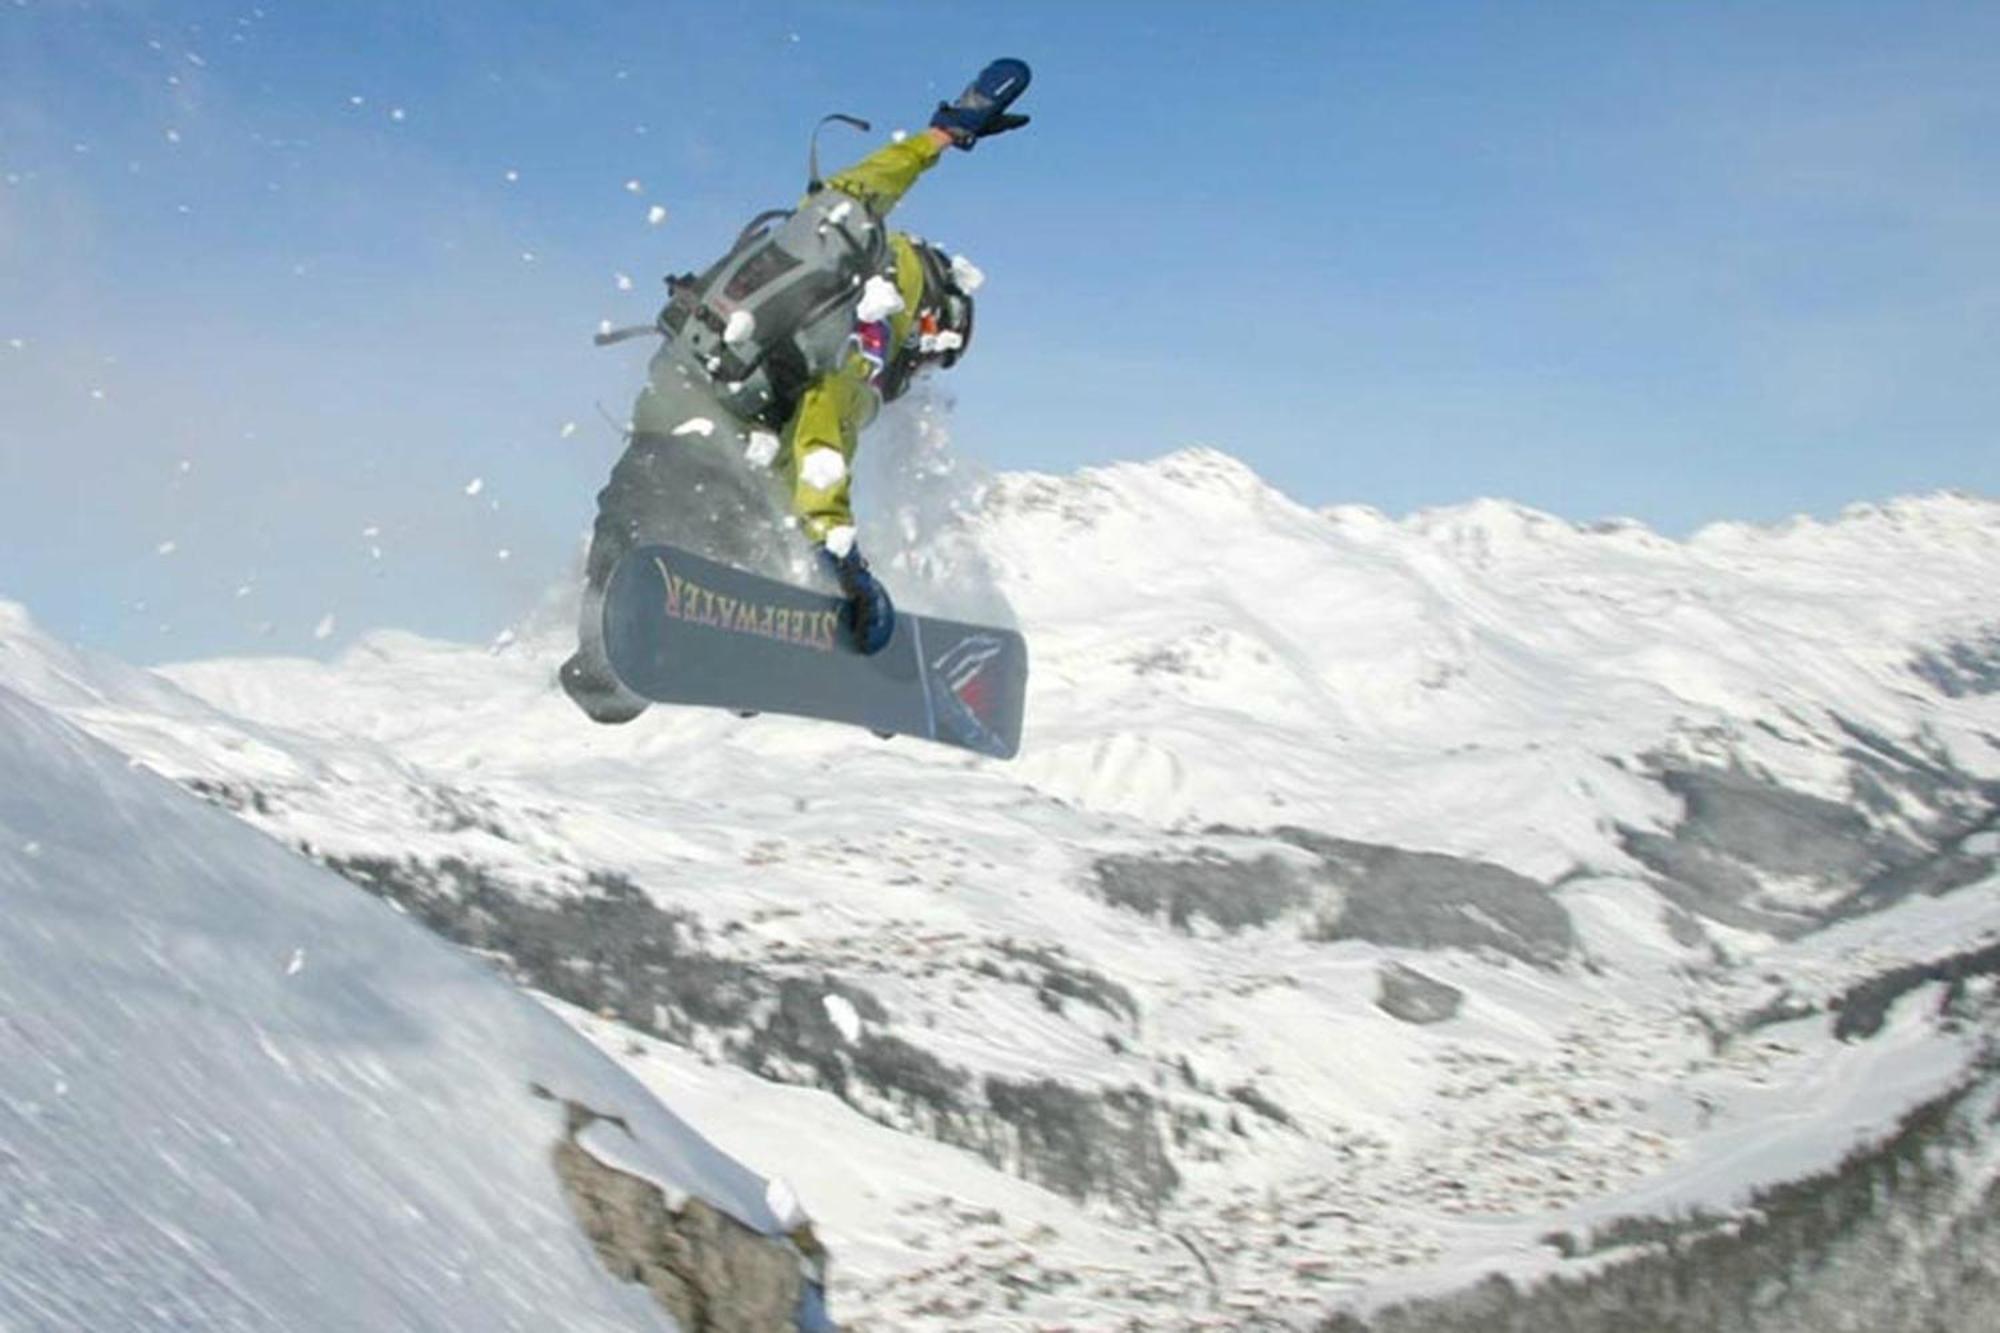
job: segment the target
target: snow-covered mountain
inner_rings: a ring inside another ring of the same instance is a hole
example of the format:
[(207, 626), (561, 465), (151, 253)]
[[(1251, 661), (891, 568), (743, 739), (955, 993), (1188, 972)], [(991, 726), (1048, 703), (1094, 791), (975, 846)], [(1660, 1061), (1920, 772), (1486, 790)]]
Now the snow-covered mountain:
[[(556, 1310), (565, 1329), (678, 1328), (649, 1290), (619, 1281), (592, 1250), (620, 1256), (619, 1200), (653, 1198), (682, 1224), (654, 1228), (653, 1240), (688, 1257), (647, 1284), (676, 1298), (732, 1307), (742, 1330), (807, 1313), (803, 1255), (783, 1236), (801, 1222), (790, 1195), (721, 1153), (551, 1015), (470, 959), (281, 845), (196, 800), (4, 686), (0, 688), (0, 1194), (0, 1327), (11, 1329), (545, 1329)], [(201, 712), (171, 688), (124, 671), (72, 672), (50, 653), (32, 682), (82, 708), (108, 702), (93, 673), (183, 727)], [(10, 613), (8, 657), (21, 666), (22, 622)]]
[[(1022, 758), (1012, 765), (787, 719), (659, 709), (621, 730), (586, 726), (551, 683), (565, 630), (528, 624), (487, 648), (377, 633), (334, 662), (220, 660), (143, 673), (63, 653), (15, 612), (0, 620), (0, 679), (527, 982), (728, 1153), (795, 1186), (831, 1252), (833, 1313), (855, 1328), (1311, 1326), (1343, 1309), (1387, 1327), (1486, 1273), (1598, 1281), (1660, 1263), (1659, 1218), (1678, 1218), (1677, 1254), (1727, 1233), (1735, 1255), (1776, 1255), (1769, 1187), (1826, 1188), (1827, 1242), (1891, 1246), (1910, 1272), (1946, 1239), (1840, 1212), (1838, 1190), (1919, 1136), (1953, 1134), (1983, 1106), (2000, 918), (2000, 503), (1955, 494), (1914, 498), (1772, 529), (1719, 525), (1678, 543), (1626, 522), (1584, 527), (1491, 500), (1407, 517), (1295, 505), (1225, 455), (1202, 449), (1068, 477), (1002, 476), (964, 525), (885, 565), (910, 606), (987, 577), (1017, 612), (1035, 660)], [(1990, 1135), (1966, 1134), (1949, 1206), (1922, 1200), (1939, 1227), (1981, 1212), (1996, 1174)], [(1761, 1310), (1799, 1318), (1837, 1286), (1804, 1282)], [(1899, 1297), (1889, 1281), (1842, 1302)]]

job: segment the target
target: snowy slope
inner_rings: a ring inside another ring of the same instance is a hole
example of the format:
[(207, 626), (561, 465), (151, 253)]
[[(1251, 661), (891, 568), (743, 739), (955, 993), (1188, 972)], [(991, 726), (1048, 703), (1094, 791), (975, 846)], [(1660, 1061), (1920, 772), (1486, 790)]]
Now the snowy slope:
[[(794, 1181), (833, 1251), (835, 1311), (876, 1327), (1230, 1325), (1252, 1312), (1303, 1325), (1340, 1298), (1365, 1302), (1457, 1284), (1488, 1265), (1531, 1273), (1563, 1263), (1539, 1238), (1635, 1212), (1739, 1201), (1751, 1186), (1826, 1168), (1969, 1068), (1975, 1033), (1910, 1000), (1867, 1038), (1835, 1031), (1843, 995), (1892, 969), (1977, 947), (2000, 933), (1994, 814), (2000, 793), (2000, 505), (1960, 495), (1927, 496), (1771, 530), (1719, 526), (1677, 543), (1625, 522), (1586, 528), (1494, 501), (1409, 517), (1295, 505), (1225, 455), (1200, 450), (1066, 477), (1002, 476), (968, 526), (887, 567), (913, 597), (990, 570), (1030, 639), (1035, 663), (1022, 758), (1009, 766), (803, 722), (657, 710), (625, 729), (586, 728), (550, 683), (563, 632), (528, 624), (491, 649), (375, 634), (333, 663), (222, 660), (163, 671), (207, 711), (143, 695), (50, 704), (453, 938), (494, 953), (726, 1148)], [(18, 622), (0, 635), (18, 662), (58, 651)]]
[[(631, 1170), (710, 1200), (759, 1229), (778, 1230), (762, 1180), (718, 1152), (531, 1001), (387, 908), (56, 719), (9, 688), (0, 688), (0, 1186), (0, 1326), (23, 1329), (525, 1328), (627, 1329), (672, 1326), (641, 1289), (614, 1280), (601, 1266), (559, 1191), (549, 1152), (564, 1134), (563, 1106), (532, 1094), (531, 1084), (627, 1121)], [(119, 672), (107, 690), (78, 672), (40, 672), (26, 682), (92, 716), (115, 691), (185, 728), (191, 715), (171, 687)]]

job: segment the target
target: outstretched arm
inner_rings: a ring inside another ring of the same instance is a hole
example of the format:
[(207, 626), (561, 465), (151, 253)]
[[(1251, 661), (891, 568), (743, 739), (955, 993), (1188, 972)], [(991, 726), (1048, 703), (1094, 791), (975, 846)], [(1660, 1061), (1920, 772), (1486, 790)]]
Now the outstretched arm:
[(877, 217), (885, 216), (909, 189), (919, 175), (936, 162), (946, 146), (969, 151), (981, 140), (1012, 131), (1028, 123), (1029, 117), (1010, 113), (1007, 108), (1026, 90), (1032, 75), (1025, 61), (1005, 57), (990, 63), (953, 103), (940, 103), (925, 134), (887, 145), (859, 163), (831, 177), (828, 185), (862, 200)]
[(952, 143), (951, 136), (943, 130), (933, 129), (923, 135), (889, 143), (855, 164), (832, 175), (825, 183), (830, 187), (858, 199), (877, 217), (886, 216), (909, 190), (919, 176), (938, 161), (944, 148)]

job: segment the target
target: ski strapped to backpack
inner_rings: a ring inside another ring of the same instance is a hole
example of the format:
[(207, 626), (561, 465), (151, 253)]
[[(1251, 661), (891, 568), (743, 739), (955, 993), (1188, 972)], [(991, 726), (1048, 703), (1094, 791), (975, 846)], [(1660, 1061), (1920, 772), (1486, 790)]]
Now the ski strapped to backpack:
[[(809, 194), (797, 210), (768, 210), (747, 222), (728, 253), (701, 274), (668, 277), (669, 299), (654, 324), (598, 334), (600, 346), (656, 331), (703, 370), (722, 404), (743, 418), (779, 430), (813, 379), (841, 363), (853, 330), (855, 297), (870, 275), (895, 276), (885, 223), (856, 198), (824, 188), (817, 174), (817, 128), (810, 163)], [(867, 122), (836, 114), (819, 123), (836, 120), (867, 130)]]

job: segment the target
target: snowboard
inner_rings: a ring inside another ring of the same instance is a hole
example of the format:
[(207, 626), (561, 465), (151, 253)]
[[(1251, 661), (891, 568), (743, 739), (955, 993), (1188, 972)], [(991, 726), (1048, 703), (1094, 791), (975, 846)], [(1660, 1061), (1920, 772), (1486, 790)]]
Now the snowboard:
[(880, 652), (865, 656), (853, 647), (845, 599), (747, 572), (668, 545), (633, 548), (620, 559), (607, 585), (603, 607), (604, 653), (618, 679), (630, 690), (654, 702), (786, 714), (860, 726), (884, 734), (916, 736), (1000, 759), (1018, 753), (1027, 671), (1026, 643), (1016, 631), (898, 611), (891, 640)]

